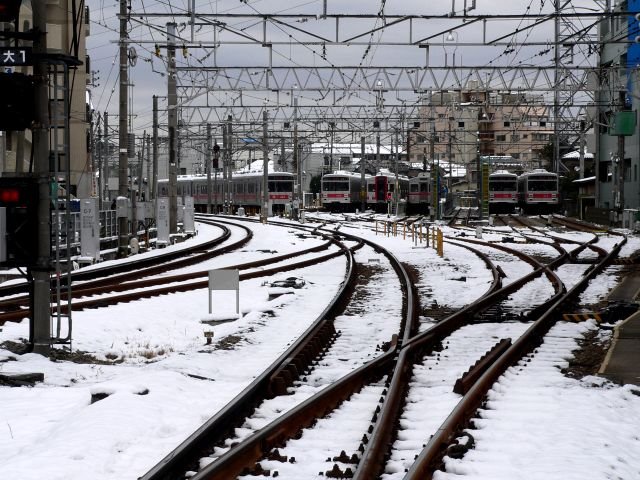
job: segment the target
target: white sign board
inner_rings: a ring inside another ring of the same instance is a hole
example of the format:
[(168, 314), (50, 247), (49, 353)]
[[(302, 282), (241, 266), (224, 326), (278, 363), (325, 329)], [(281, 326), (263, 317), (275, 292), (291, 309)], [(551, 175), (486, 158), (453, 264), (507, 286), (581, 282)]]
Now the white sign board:
[(169, 197), (162, 197), (157, 199), (156, 223), (157, 229), (157, 245), (168, 245), (170, 240), (170, 231), (169, 218), (170, 214), (169, 209)]
[(231, 270), (220, 269), (218, 270), (209, 270), (209, 314), (212, 314), (212, 290), (236, 290), (236, 313), (239, 314), (239, 270), (235, 269)]
[(194, 201), (193, 197), (189, 196), (185, 198), (185, 202), (183, 212), (183, 229), (185, 233), (195, 233), (194, 212)]
[(100, 260), (100, 235), (98, 198), (80, 199), (80, 217), (81, 225), (80, 232), (81, 256), (93, 259), (94, 262)]
[(183, 202), (181, 197), (177, 197), (177, 223), (182, 223), (183, 221)]

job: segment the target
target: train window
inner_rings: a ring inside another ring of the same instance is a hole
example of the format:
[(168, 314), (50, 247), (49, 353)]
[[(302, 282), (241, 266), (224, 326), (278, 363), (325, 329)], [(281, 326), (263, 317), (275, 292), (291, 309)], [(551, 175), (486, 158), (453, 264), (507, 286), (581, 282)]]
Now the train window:
[(370, 192), (374, 192), (375, 190), (375, 185), (372, 183), (368, 183), (367, 186), (367, 191)]
[(349, 184), (348, 180), (344, 180), (346, 181), (333, 181), (325, 182), (324, 186), (324, 190), (327, 191), (345, 191), (349, 190)]
[(429, 184), (426, 182), (422, 182), (420, 185), (420, 191), (423, 192), (427, 192), (428, 190)]
[(414, 183), (410, 185), (410, 192), (413, 193), (418, 192), (419, 190), (419, 185), (415, 183)]
[(528, 186), (528, 191), (548, 191), (557, 190), (557, 181), (554, 179), (529, 179)]

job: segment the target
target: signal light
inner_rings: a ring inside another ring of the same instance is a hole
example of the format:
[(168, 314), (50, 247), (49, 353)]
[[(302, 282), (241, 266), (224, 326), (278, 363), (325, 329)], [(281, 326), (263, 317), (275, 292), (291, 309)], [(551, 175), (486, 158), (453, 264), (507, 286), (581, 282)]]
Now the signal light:
[(20, 193), (19, 189), (10, 187), (8, 188), (0, 188), (0, 202), (4, 204), (17, 204), (20, 199)]
[(0, 22), (14, 22), (18, 20), (20, 7), (23, 0), (0, 0)]
[(9, 131), (16, 130), (14, 131), (23, 130), (30, 127), (35, 118), (35, 84), (32, 76), (27, 75), (20, 73), (0, 73), (0, 130)]
[(5, 224), (4, 229), (5, 237), (0, 239), (0, 243), (3, 247), (0, 257), (4, 259), (0, 265), (10, 267), (31, 266), (36, 264), (38, 256), (38, 211), (39, 187), (37, 178), (30, 176), (22, 177), (0, 177), (0, 206), (5, 208)]

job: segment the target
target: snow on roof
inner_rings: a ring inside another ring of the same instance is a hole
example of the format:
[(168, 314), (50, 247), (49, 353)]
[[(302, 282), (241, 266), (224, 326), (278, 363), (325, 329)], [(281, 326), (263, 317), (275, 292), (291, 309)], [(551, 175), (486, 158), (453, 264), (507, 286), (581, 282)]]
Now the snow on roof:
[[(579, 159), (580, 157), (580, 152), (577, 150), (570, 152), (562, 156), (562, 159)], [(585, 159), (592, 159), (594, 158), (594, 154), (589, 152), (585, 151), (584, 156)]]

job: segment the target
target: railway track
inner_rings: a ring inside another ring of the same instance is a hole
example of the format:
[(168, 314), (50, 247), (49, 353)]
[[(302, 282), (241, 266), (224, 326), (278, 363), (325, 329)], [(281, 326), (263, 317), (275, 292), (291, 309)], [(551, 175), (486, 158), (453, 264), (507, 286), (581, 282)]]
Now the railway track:
[[(188, 255), (186, 259), (179, 259), (137, 269), (134, 262), (128, 267), (130, 271), (105, 278), (106, 272), (102, 272), (103, 278), (80, 283), (72, 289), (75, 300), (70, 304), (75, 312), (88, 308), (99, 308), (161, 295), (208, 288), (208, 269), (199, 270), (189, 273), (167, 275), (166, 272), (199, 264), (245, 245), (251, 238), (251, 231), (246, 227), (240, 226), (247, 234), (242, 239), (222, 248), (214, 249), (194, 255)], [(241, 271), (240, 280), (272, 275), (326, 261), (342, 254), (343, 245), (326, 254), (292, 262), (296, 257), (313, 255), (329, 248), (335, 241), (327, 237), (324, 242), (313, 247), (286, 254), (224, 267)], [(4, 310), (0, 315), (0, 326), (8, 321), (18, 321), (30, 315), (29, 298), (22, 296), (0, 301), (0, 307)], [(66, 304), (61, 311), (67, 313)], [(121, 271), (122, 267), (115, 268)]]
[[(415, 299), (410, 330), (403, 321), (403, 306), (407, 301), (403, 287), (393, 286), (400, 276), (391, 273), (392, 260), (381, 255), (387, 244), (395, 243), (388, 235), (377, 235), (363, 224), (304, 225), (296, 235), (305, 241), (316, 236), (312, 248), (297, 248), (298, 259), (281, 260), (289, 266), (336, 251), (351, 256), (354, 284), (343, 281), (339, 290), (346, 289), (342, 304), (327, 318), (319, 319), (307, 328), (310, 340), (294, 338), (281, 358), (269, 357), (270, 371), (256, 372), (255, 382), (238, 384), (243, 392), (225, 406), (218, 398), (214, 416), (142, 478), (246, 478), (254, 474), (300, 479), (321, 475), (328, 478), (404, 478), (431, 435), (438, 435), (448, 419), (476, 386), (546, 314), (546, 309), (575, 287), (562, 284), (564, 267), (585, 259), (571, 254), (598, 240), (610, 252), (619, 248), (611, 237), (550, 232), (559, 238), (526, 242), (514, 233), (515, 241), (502, 243), (498, 228), (482, 241), (467, 236), (463, 227), (452, 229), (445, 238), (445, 257), (437, 258), (432, 250), (406, 243), (408, 247), (393, 251)], [(479, 407), (483, 412), (485, 395), (474, 412), (464, 414), (454, 433), (444, 438), (429, 464), (428, 472), (463, 464), (474, 440), (483, 440), (472, 431)], [(446, 275), (451, 294), (473, 287), (481, 297), (457, 310), (456, 303), (435, 305), (436, 298), (442, 303), (442, 286), (431, 291), (430, 282), (443, 281)], [(510, 305), (523, 305), (543, 284), (552, 285), (552, 292), (536, 295), (536, 307), (523, 316), (504, 314)], [(474, 268), (450, 268), (449, 274), (433, 276), (429, 273), (454, 266), (462, 248), (473, 251), (478, 260), (466, 259)], [(275, 319), (246, 324), (250, 328), (274, 328), (285, 317), (276, 312)], [(231, 358), (239, 358), (250, 349), (253, 356), (258, 345), (248, 339)], [(393, 310), (384, 310), (388, 297), (376, 307), (375, 300), (389, 294), (390, 288), (397, 301)], [(242, 270), (244, 275), (275, 267), (272, 263)], [(554, 310), (552, 324), (573, 300), (569, 299)], [(224, 380), (217, 374), (198, 368), (201, 378)], [(218, 222), (245, 223), (239, 218), (218, 218)], [(583, 265), (578, 269), (589, 275), (597, 266)], [(363, 317), (368, 308), (378, 314), (378, 319)], [(604, 261), (602, 255), (591, 253), (592, 263)], [(196, 283), (182, 276), (172, 283)], [(531, 363), (525, 360), (512, 360), (521, 368)], [(538, 341), (545, 336), (537, 329), (532, 335)], [(199, 266), (192, 266), (188, 275), (199, 273)], [(526, 358), (536, 362), (535, 349)], [(263, 306), (252, 305), (251, 311), (262, 311)], [(543, 297), (554, 297), (545, 306)], [(455, 439), (467, 438), (468, 446)], [(272, 302), (270, 308), (278, 311), (280, 307)], [(154, 275), (144, 280), (161, 281)], [(431, 263), (434, 270), (421, 270)], [(282, 224), (293, 231), (291, 223)]]
[[(96, 286), (100, 284), (100, 278), (104, 284), (115, 283), (114, 276), (121, 282), (133, 280), (150, 275), (156, 275), (169, 271), (184, 268), (201, 262), (205, 260), (240, 248), (251, 240), (251, 232), (247, 229), (240, 228), (244, 233), (243, 237), (223, 246), (232, 237), (229, 228), (220, 223), (211, 222), (208, 224), (220, 228), (220, 235), (207, 241), (178, 249), (157, 250), (152, 256), (134, 256), (122, 261), (112, 262), (107, 262), (103, 265), (99, 264), (93, 267), (72, 271), (60, 277), (60, 286), (67, 288), (67, 279), (71, 279), (72, 285), (90, 281)], [(19, 305), (25, 304), (24, 299), (28, 297), (28, 286), (26, 282), (0, 286), (0, 298), (5, 298), (0, 303), (0, 308), (10, 309), (13, 302)], [(52, 285), (52, 296), (55, 287)], [(52, 277), (52, 284), (56, 281)]]
[[(394, 421), (403, 398), (402, 390), (407, 386), (407, 372), (411, 370), (409, 356), (417, 354), (407, 345), (420, 345), (424, 350), (424, 343), (413, 339), (423, 337), (425, 333), (406, 338), (407, 328), (400, 342), (391, 342), (390, 349), (359, 369), (347, 375), (283, 415), (268, 423), (262, 423), (262, 428), (234, 446), (229, 442), (229, 450), (219, 451), (219, 455), (202, 462), (207, 464), (192, 477), (196, 479), (213, 478), (229, 478), (248, 473), (271, 475), (277, 471), (278, 476), (296, 478), (296, 466), (291, 466), (301, 460), (293, 452), (305, 452), (305, 442), (317, 437), (312, 430), (302, 430), (314, 423), (325, 426), (345, 417), (345, 411), (358, 411), (358, 422), (363, 424), (364, 412), (370, 412), (374, 427), (359, 440), (357, 449), (352, 439), (343, 445), (350, 445), (329, 456), (334, 465), (325, 471), (326, 476), (348, 476), (353, 475), (357, 478), (377, 478), (371, 475), (376, 471), (380, 474), (381, 464), (379, 460), (381, 451), (369, 446), (373, 444), (389, 444), (392, 436)], [(499, 298), (503, 299), (519, 287), (519, 282), (514, 282), (506, 287), (498, 288), (501, 275), (495, 267), (496, 285), (481, 300), (428, 330), (430, 349), (434, 349), (434, 343), (442, 342), (446, 336), (464, 328), (465, 322), (461, 319), (488, 307)], [(560, 280), (550, 272), (549, 267), (534, 260), (530, 260), (535, 269), (523, 282), (544, 274), (554, 281), (556, 293), (554, 300), (564, 293)], [(561, 253), (551, 266), (556, 267), (568, 258), (566, 252)], [(169, 478), (157, 471), (146, 475), (144, 479)], [(347, 384), (353, 385), (347, 394), (344, 389)], [(345, 408), (336, 409), (337, 405), (343, 403)], [(380, 401), (371, 400), (381, 395)], [(520, 330), (524, 329), (524, 323), (520, 323)], [(321, 453), (328, 450), (320, 448)], [(515, 252), (520, 257), (525, 255)]]

